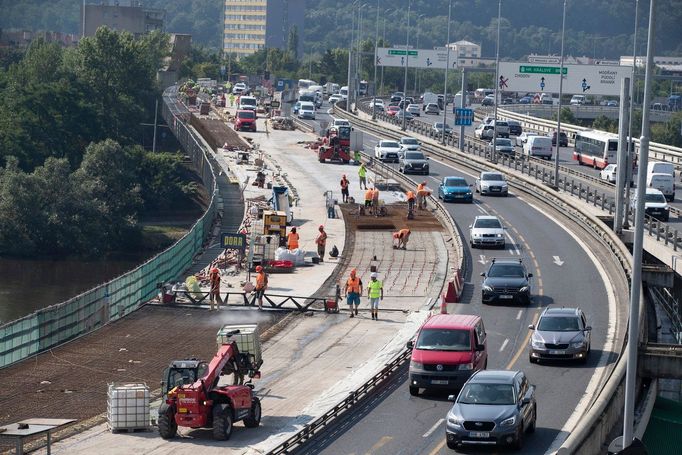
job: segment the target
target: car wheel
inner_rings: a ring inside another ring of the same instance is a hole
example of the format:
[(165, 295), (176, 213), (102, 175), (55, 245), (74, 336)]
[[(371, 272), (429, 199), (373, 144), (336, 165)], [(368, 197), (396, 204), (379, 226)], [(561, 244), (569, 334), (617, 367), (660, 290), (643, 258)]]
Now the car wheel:
[(418, 396), (419, 394), (419, 387), (409, 386), (409, 392), (411, 396)]
[(449, 449), (457, 451), (456, 450), (459, 448), (457, 444), (454, 442), (447, 440), (446, 439), (446, 444)]
[(533, 417), (531, 422), (529, 426), (526, 431), (529, 433), (534, 433), (536, 429), (537, 417), (537, 406), (534, 406), (533, 413)]
[(524, 438), (524, 434), (523, 425), (522, 423), (519, 429), (519, 433), (515, 442), (514, 441), (513, 448), (516, 450), (520, 450), (523, 448)]
[(529, 363), (534, 364), (534, 363), (538, 363), (538, 360), (532, 357), (532, 356), (529, 352)]

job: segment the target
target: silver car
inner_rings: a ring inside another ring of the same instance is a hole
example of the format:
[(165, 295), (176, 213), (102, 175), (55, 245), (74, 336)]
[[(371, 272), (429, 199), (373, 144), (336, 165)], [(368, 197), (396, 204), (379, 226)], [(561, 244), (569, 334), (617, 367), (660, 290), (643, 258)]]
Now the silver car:
[(481, 370), (473, 374), (464, 385), (456, 398), (452, 395), (447, 398), (455, 403), (446, 416), (446, 442), (448, 447), (455, 450), (462, 446), (481, 445), (509, 445), (520, 450), (523, 446), (525, 434), (535, 432), (537, 417), (537, 408), (534, 385), (530, 384), (525, 374), (520, 371)]
[(424, 108), (424, 113), (427, 114), (433, 114), (437, 115), (441, 112), (440, 111), (438, 104), (434, 103), (428, 103)]
[(541, 315), (536, 326), (530, 324), (529, 328), (532, 332), (530, 343), (529, 359), (532, 364), (542, 359), (566, 359), (577, 360), (583, 363), (587, 361), (590, 351), (591, 339), (590, 335), (592, 328), (588, 325), (585, 314), (578, 308), (548, 308)]
[(473, 223), (470, 227), (470, 244), (472, 248), (480, 246), (496, 246), (505, 249), (505, 231), (503, 226), (498, 217), (486, 215), (484, 216), (476, 216)]
[(499, 194), (504, 196), (508, 196), (508, 185), (504, 175), (498, 172), (485, 172), (481, 172), (480, 177), (475, 180), (475, 190), (482, 195), (489, 194)]
[(428, 158), (421, 151), (412, 151), (408, 150), (404, 151), (399, 161), (399, 171), (404, 174), (411, 173), (418, 173), (426, 175), (429, 175), (429, 163)]

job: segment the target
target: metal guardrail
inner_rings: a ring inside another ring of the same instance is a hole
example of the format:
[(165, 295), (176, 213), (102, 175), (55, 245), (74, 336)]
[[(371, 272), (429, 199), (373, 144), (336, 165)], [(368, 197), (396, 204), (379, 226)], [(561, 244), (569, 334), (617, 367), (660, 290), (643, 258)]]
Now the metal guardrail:
[[(605, 116), (612, 119), (619, 119), (619, 107), (592, 105), (570, 105), (563, 104), (563, 107), (570, 109), (573, 114), (579, 119), (593, 119), (600, 116)], [(557, 106), (553, 105), (537, 104), (516, 104), (512, 105), (504, 105), (503, 109), (526, 115), (543, 119), (550, 119), (556, 114)], [(652, 110), (650, 112), (650, 119), (655, 122), (667, 122), (675, 112), (673, 111)]]

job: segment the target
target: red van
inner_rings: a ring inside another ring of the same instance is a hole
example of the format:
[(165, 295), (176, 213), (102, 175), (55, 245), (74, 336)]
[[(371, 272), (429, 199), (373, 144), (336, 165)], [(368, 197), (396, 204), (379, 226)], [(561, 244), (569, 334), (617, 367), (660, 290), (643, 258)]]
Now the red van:
[(426, 321), (419, 330), (415, 340), (407, 343), (407, 347), (412, 350), (409, 372), (409, 391), (412, 396), (418, 395), (420, 389), (429, 389), (452, 390), (460, 388), (474, 372), (487, 368), (487, 336), (481, 317), (473, 315), (439, 314), (433, 316)]
[(237, 110), (234, 121), (234, 128), (236, 131), (249, 130), (255, 132), (256, 130), (256, 112), (253, 110)]

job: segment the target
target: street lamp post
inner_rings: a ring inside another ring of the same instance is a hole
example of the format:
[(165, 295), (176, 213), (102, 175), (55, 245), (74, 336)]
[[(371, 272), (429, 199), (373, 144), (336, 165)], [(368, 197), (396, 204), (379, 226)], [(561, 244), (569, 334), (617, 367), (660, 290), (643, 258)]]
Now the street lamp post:
[[(418, 51), (419, 47), (419, 41), (420, 35), (419, 20), (425, 16), (425, 14), (422, 14), (417, 17), (415, 21), (416, 33), (416, 48)], [(419, 69), (416, 65), (415, 67), (414, 92), (416, 94), (418, 93), (417, 88), (417, 81), (419, 70)]]
[(566, 12), (567, 0), (564, 0), (563, 4), (562, 23), (561, 48), (560, 61), (560, 73), (559, 96), (557, 118), (556, 143), (556, 148), (554, 172), (554, 185), (558, 190), (559, 186), (559, 159), (560, 141), (562, 100), (563, 90), (563, 81), (564, 77), (563, 73), (564, 67), (564, 44), (565, 28)]
[(353, 61), (352, 54), (354, 42), (355, 16), (355, 11), (354, 7), (358, 0), (355, 0), (352, 5), (351, 8), (352, 19), (351, 36), (349, 47), (348, 65), (347, 84), (346, 111), (351, 112), (351, 88), (352, 66)]
[[(639, 0), (636, 0), (635, 7), (635, 14), (633, 48), (632, 77), (630, 79), (629, 95), (630, 93), (629, 113), (628, 138), (627, 143), (628, 151), (625, 156), (627, 157), (626, 162), (626, 174), (625, 197), (624, 201), (625, 207), (629, 207), (630, 188), (630, 184), (628, 183), (632, 181), (634, 146), (633, 148), (633, 128), (632, 124), (633, 118), (633, 108), (635, 99), (634, 90), (634, 84), (636, 72), (637, 46), (637, 40), (639, 15)], [(629, 225), (628, 216), (625, 216), (622, 225), (623, 229), (629, 229)]]
[(500, 85), (499, 76), (499, 59), (500, 37), (501, 8), (502, 0), (498, 0), (498, 5), (497, 37), (496, 54), (496, 62), (495, 90), (493, 125), (492, 156), (493, 161), (496, 162), (497, 158), (496, 148), (497, 130), (497, 121), (498, 101)]
[[(382, 40), (384, 47), (386, 44), (386, 17), (389, 12), (392, 11), (392, 8), (389, 8), (384, 11), (383, 24), (383, 31)], [(384, 67), (382, 64), (381, 71), (381, 94), (384, 95)]]
[(444, 146), (446, 142), (445, 136), (447, 121), (447, 101), (448, 97), (447, 93), (448, 79), (448, 73), (450, 62), (450, 36), (451, 14), (452, 0), (450, 0), (448, 8), (447, 33), (446, 44), (446, 65), (444, 81), (444, 98), (443, 121), (443, 128), (441, 141)]
[(409, 42), (410, 22), (411, 0), (408, 1), (407, 20), (407, 32), (405, 54), (405, 69), (404, 76), (403, 99), (403, 106), (402, 110), (403, 114), (402, 129), (404, 132), (406, 129), (406, 114), (407, 83), (408, 74), (409, 58)]
[(372, 119), (376, 121), (376, 103), (377, 81), (377, 52), (378, 42), (379, 20), (379, 0), (377, 0), (376, 11), (375, 35), (374, 56), (374, 74), (373, 91), (372, 114)]

